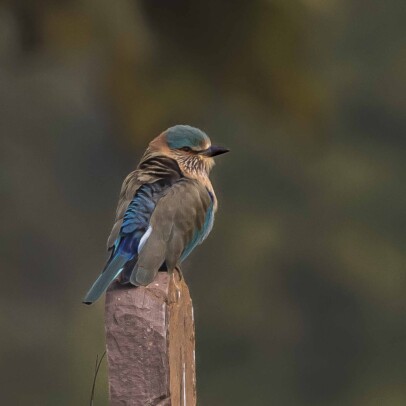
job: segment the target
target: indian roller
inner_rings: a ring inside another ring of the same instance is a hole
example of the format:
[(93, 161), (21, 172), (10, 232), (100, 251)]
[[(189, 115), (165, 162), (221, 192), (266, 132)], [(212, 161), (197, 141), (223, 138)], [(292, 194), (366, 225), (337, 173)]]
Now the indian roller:
[(210, 172), (214, 164), (213, 157), (228, 152), (227, 148), (212, 145), (209, 137), (202, 130), (186, 125), (177, 125), (166, 130), (150, 142), (137, 168), (125, 178), (121, 190), (114, 224), (107, 243), (107, 248), (111, 253), (103, 271), (94, 283), (82, 301), (86, 304), (91, 304), (103, 294), (114, 280), (119, 279), (120, 283), (145, 286), (152, 282), (160, 269), (172, 272), (196, 247), (204, 241), (211, 231), (217, 206), (217, 199), (209, 178)]

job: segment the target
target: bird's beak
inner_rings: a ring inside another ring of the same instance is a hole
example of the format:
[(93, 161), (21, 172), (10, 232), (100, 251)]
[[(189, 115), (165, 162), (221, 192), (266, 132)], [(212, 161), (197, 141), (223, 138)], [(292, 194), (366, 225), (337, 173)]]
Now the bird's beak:
[(228, 148), (212, 145), (207, 149), (199, 153), (200, 154), (208, 157), (212, 157), (226, 153), (230, 151)]

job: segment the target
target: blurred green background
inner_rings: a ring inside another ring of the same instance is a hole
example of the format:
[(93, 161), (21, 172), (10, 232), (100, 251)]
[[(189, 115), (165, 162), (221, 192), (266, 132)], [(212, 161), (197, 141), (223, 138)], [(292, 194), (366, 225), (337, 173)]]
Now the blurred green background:
[[(0, 248), (3, 278), (0, 299), (1, 404), (8, 405), (87, 405), (96, 357), (104, 349), (103, 301), (90, 308), (81, 305), (81, 298), (104, 265), (106, 240), (111, 228), (122, 179), (134, 168), (149, 141), (167, 127), (184, 122), (204, 129), (216, 143), (227, 145), (233, 152), (219, 159), (212, 178), (221, 204), (213, 234), (183, 265), (194, 302), (197, 327), (198, 404), (205, 406), (319, 405), (394, 406), (406, 404), (406, 341), (405, 204), (406, 11), (404, 1), (300, 0), (242, 1), (130, 0), (10, 0), (0, 2), (0, 95), (1, 223)], [(108, 405), (105, 363), (98, 381), (96, 406)]]

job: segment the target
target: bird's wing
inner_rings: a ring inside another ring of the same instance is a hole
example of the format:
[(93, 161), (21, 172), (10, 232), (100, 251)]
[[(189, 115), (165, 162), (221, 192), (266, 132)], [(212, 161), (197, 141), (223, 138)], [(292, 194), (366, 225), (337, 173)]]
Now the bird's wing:
[(120, 195), (116, 212), (115, 221), (107, 242), (107, 247), (109, 250), (113, 248), (116, 241), (119, 235), (120, 230), (123, 219), (126, 211), (129, 205), (133, 199), (137, 191), (144, 182), (140, 179), (140, 173), (137, 169), (128, 175), (125, 179), (123, 183), (121, 188)]
[(210, 231), (213, 222), (214, 210), (214, 198), (199, 181), (183, 178), (171, 186), (159, 200), (150, 219), (150, 233), (138, 255), (138, 259), (131, 276), (131, 282), (136, 285), (146, 285), (152, 282), (161, 266), (165, 263), (168, 269), (171, 270), (192, 251), (195, 246), (203, 241)]
[(171, 185), (182, 177), (181, 171), (178, 165), (174, 160), (164, 156), (156, 156), (142, 161), (137, 169), (129, 174), (125, 179), (122, 186), (116, 212), (115, 221), (107, 242), (107, 247), (110, 251), (114, 246), (119, 236), (124, 217), (139, 188), (145, 184), (152, 184), (158, 182), (162, 182), (162, 190), (169, 185)]
[(96, 280), (84, 298), (85, 303), (90, 304), (97, 300), (115, 278), (122, 274), (122, 282), (128, 282), (132, 270), (138, 258), (138, 252), (149, 235), (149, 221), (158, 201), (168, 188), (183, 176), (176, 162), (165, 157), (154, 157), (141, 163), (138, 169), (128, 175), (123, 184), (117, 209), (115, 222), (108, 241), (108, 249), (112, 251), (110, 257), (103, 271)]

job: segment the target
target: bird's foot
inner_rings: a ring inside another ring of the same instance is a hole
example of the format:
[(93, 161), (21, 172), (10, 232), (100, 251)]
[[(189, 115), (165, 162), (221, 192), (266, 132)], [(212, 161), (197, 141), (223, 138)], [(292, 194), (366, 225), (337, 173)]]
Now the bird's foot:
[(183, 273), (180, 266), (176, 266), (175, 268), (178, 272), (179, 276), (179, 280), (182, 281), (184, 278)]
[(177, 283), (180, 283), (183, 279), (183, 275), (181, 270), (180, 267), (177, 266), (172, 274), (173, 282), (177, 291), (179, 296), (181, 290), (181, 286)]

